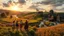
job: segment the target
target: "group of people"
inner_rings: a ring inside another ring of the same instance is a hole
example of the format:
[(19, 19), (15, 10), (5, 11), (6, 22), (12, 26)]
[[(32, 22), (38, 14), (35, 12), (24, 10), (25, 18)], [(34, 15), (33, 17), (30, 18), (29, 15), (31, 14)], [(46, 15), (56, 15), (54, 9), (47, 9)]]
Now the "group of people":
[[(23, 24), (24, 24), (24, 29), (27, 30), (28, 30), (29, 25), (28, 27), (28, 21), (26, 19), (25, 25), (22, 21), (23, 20), (20, 21), (13, 21), (12, 29), (14, 30), (16, 27), (17, 31), (18, 29), (22, 30)], [(19, 24), (19, 22), (20, 22), (20, 23)]]

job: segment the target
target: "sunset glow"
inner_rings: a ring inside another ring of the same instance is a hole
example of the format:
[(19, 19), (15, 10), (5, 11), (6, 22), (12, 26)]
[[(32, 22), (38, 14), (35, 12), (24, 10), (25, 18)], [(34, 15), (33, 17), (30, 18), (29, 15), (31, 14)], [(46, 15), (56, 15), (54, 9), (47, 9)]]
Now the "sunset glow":
[[(11, 10), (19, 11), (24, 12), (22, 11), (27, 11), (31, 12), (36, 10), (36, 7), (39, 11), (42, 10), (40, 11), (46, 10), (47, 12), (52, 9), (56, 11), (57, 13), (58, 11), (63, 12), (64, 10), (64, 4), (63, 0), (58, 1), (60, 0), (53, 0), (55, 1), (51, 0), (53, 1), (49, 0), (0, 0), (0, 9), (4, 9)], [(62, 1), (62, 3), (59, 2)], [(48, 3), (49, 1), (50, 3)], [(51, 3), (51, 2), (52, 2), (53, 3)], [(59, 4), (60, 4), (60, 5), (59, 6)], [(35, 6), (35, 7), (34, 8), (34, 6)]]
[(20, 8), (19, 7), (15, 5), (16, 6), (10, 6), (9, 9), (12, 10), (16, 11), (20, 11)]
[(8, 10), (19, 11), (35, 11), (28, 8), (32, 5), (32, 2), (30, 1), (26, 1), (26, 3), (22, 5), (20, 3), (16, 3), (12, 2), (9, 4)]

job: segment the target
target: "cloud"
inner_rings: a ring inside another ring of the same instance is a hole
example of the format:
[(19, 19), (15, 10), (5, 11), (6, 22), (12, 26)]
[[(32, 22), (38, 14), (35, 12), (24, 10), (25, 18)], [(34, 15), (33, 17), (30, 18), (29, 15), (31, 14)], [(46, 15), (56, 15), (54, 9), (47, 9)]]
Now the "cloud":
[(64, 4), (64, 0), (48, 0), (39, 2), (37, 3), (42, 4), (48, 5), (49, 4), (56, 6), (62, 6), (60, 5)]
[[(31, 3), (30, 0), (18, 0), (18, 2), (17, 3), (20, 3), (22, 8), (22, 5), (26, 5), (26, 6), (23, 7), (27, 7), (32, 9), (36, 9), (36, 8), (40, 10), (48, 10), (49, 9), (50, 10), (50, 9), (54, 9), (54, 10), (64, 10), (64, 0), (42, 0), (43, 1), (37, 2), (35, 1), (36, 3), (33, 2)], [(8, 3), (3, 3), (3, 5), (4, 7), (8, 7), (9, 6)], [(28, 1), (27, 3), (26, 1)], [(33, 3), (34, 5), (32, 5)], [(34, 1), (34, 0), (33, 0)], [(38, 1), (38, 0), (37, 1)], [(10, 2), (9, 2), (10, 3)], [(16, 3), (16, 2), (15, 2)], [(27, 5), (26, 4), (27, 4)]]
[(12, 4), (12, 2), (16, 4), (18, 4), (18, 3), (22, 5), (23, 4), (27, 2), (24, 0), (18, 0), (18, 2), (17, 2), (10, 0), (6, 3), (3, 2), (3, 6), (5, 7), (9, 7), (9, 3)]
[(18, 2), (22, 4), (26, 3), (26, 1), (24, 0), (18, 0)]
[(9, 7), (9, 5), (5, 3), (3, 3), (3, 7)]
[(55, 9), (61, 9), (59, 10), (64, 9), (64, 4), (60, 6), (55, 7), (57, 8)]
[[(44, 8), (44, 5), (45, 5), (45, 6), (50, 8), (49, 6), (47, 6), (48, 5), (52, 6), (53, 8), (51, 8), (55, 10), (64, 10), (64, 9), (63, 9), (64, 7), (63, 6), (64, 6), (64, 0), (45, 0), (45, 1), (38, 2), (36, 3), (37, 4), (37, 6), (40, 6), (41, 8), (43, 7)], [(42, 4), (42, 7), (41, 7)], [(39, 5), (39, 4), (41, 4)], [(43, 4), (45, 4), (43, 5)]]

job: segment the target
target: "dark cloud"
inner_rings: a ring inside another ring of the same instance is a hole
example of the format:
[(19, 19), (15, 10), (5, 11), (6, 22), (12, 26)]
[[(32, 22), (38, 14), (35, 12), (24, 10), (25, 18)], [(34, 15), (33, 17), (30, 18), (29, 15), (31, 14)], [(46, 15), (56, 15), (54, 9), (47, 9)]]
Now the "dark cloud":
[(9, 5), (5, 3), (3, 3), (3, 7), (9, 7)]
[(27, 1), (24, 0), (18, 0), (19, 3), (23, 4)]
[(47, 5), (50, 4), (54, 6), (62, 6), (60, 5), (64, 4), (64, 0), (45, 0), (47, 1), (37, 2), (37, 4), (43, 4)]
[(37, 6), (40, 6), (38, 5), (33, 5), (28, 8), (34, 9), (38, 11), (41, 10), (46, 10)]
[(49, 0), (40, 2), (42, 4), (47, 4), (45, 5), (50, 4), (54, 4), (55, 0), (53, 3), (53, 0)]
[[(39, 2), (35, 3), (38, 5), (39, 4), (44, 5), (42, 4), (47, 5), (51, 5), (53, 8), (55, 10), (64, 10), (64, 8), (62, 6), (64, 4), (64, 0), (47, 0)], [(58, 8), (56, 9), (56, 7), (57, 7), (60, 6), (63, 8), (59, 9)]]
[[(24, 0), (18, 0), (18, 2), (14, 2), (13, 0), (13, 3), (18, 4), (16, 3), (23, 4), (27, 2)], [(9, 4), (10, 3), (11, 5), (12, 1), (10, 0), (6, 3), (3, 3), (4, 8), (5, 7), (9, 7), (8, 3)]]

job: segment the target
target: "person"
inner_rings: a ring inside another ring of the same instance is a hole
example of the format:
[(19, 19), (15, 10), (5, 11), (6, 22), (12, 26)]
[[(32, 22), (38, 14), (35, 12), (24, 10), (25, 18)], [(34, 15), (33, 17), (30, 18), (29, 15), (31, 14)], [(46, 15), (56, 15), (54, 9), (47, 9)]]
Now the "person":
[(48, 18), (50, 22), (53, 22), (54, 20), (54, 16), (53, 15), (49, 15), (49, 18)]
[(15, 28), (15, 21), (13, 21), (12, 28), (13, 32)]
[(20, 30), (21, 30), (23, 22), (22, 21), (21, 19), (20, 23), (19, 27), (20, 25)]
[(16, 28), (18, 31), (19, 24), (18, 26), (18, 21), (16, 21)]
[(26, 20), (24, 28), (27, 32), (29, 26), (28, 25), (28, 21)]

